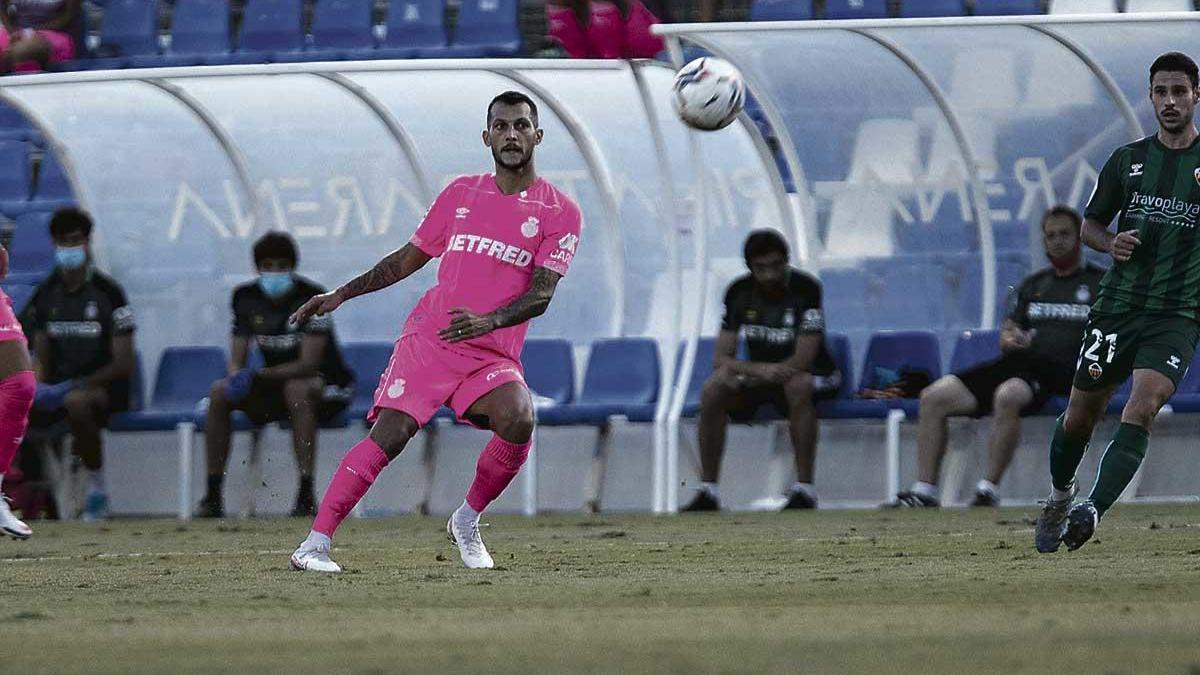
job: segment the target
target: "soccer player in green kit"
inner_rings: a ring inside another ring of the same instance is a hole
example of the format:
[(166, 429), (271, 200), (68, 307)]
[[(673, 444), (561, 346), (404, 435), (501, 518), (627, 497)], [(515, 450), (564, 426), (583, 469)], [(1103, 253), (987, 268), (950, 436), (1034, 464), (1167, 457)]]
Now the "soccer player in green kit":
[[(1169, 399), (1192, 360), (1200, 330), (1200, 146), (1193, 116), (1200, 97), (1197, 64), (1183, 53), (1171, 52), (1159, 56), (1151, 66), (1149, 95), (1160, 127), (1156, 134), (1118, 148), (1103, 167), (1085, 213), (1081, 239), (1091, 248), (1111, 254), (1115, 263), (1101, 282), (1099, 294), (1091, 309), (1067, 410), (1057, 421), (1050, 452), (1052, 490), (1035, 527), (1035, 546), (1040, 553), (1056, 552), (1062, 542), (1072, 551), (1090, 540), (1099, 521), (1132, 479), (1146, 452), (1151, 424), (1162, 405)], [(1111, 394), (1133, 373), (1132, 393), (1121, 414), (1121, 424), (1106, 449), (1090, 497), (1072, 506), (1077, 490), (1075, 473)], [(1108, 224), (1120, 212), (1116, 235), (1108, 231)]]

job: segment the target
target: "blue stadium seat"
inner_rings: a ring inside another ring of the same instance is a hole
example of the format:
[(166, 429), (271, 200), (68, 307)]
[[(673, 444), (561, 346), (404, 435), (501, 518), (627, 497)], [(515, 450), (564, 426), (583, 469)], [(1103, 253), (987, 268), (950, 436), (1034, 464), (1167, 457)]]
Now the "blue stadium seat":
[(305, 45), (303, 29), (303, 0), (248, 0), (244, 10), (240, 41), (237, 52), (224, 59), (213, 59), (212, 63), (252, 63), (273, 61), (280, 57), (302, 51)]
[(826, 0), (825, 7), (825, 19), (855, 19), (888, 18), (887, 0)]
[(210, 346), (167, 347), (161, 355), (150, 404), (140, 411), (114, 416), (109, 427), (115, 431), (172, 431), (179, 423), (195, 421), (197, 413), (197, 404), (208, 395), (212, 383), (226, 375), (226, 358), (221, 348)]
[(73, 195), (69, 181), (62, 165), (54, 151), (47, 150), (43, 155), (32, 194), (31, 199), (38, 208), (47, 209), (58, 208), (73, 203)]
[(530, 339), (526, 341), (520, 358), (526, 383), (533, 393), (541, 397), (552, 400), (555, 405), (570, 403), (574, 397), (574, 365), (573, 348), (567, 340), (552, 338), (548, 339)]
[(978, 16), (1025, 15), (1037, 15), (1042, 13), (1040, 0), (975, 0), (974, 14)]
[(350, 342), (342, 345), (342, 353), (346, 364), (356, 375), (353, 398), (347, 412), (350, 419), (365, 419), (373, 406), (374, 394), (380, 378), (387, 367), (393, 350), (393, 344), (386, 342)]
[[(931, 331), (885, 331), (873, 335), (869, 342), (858, 389), (875, 388), (882, 384), (882, 380), (898, 374), (902, 369), (922, 370), (928, 373), (932, 382), (941, 376), (941, 361), (938, 337)], [(918, 399), (865, 400), (855, 399), (851, 400), (835, 400), (819, 407), (822, 416), (832, 418), (884, 418), (891, 408), (902, 408), (910, 417), (916, 415), (918, 408)]]
[[(700, 337), (698, 343), (690, 379), (685, 394), (685, 398), (681, 414), (685, 418), (692, 418), (699, 414), (702, 390), (705, 382), (712, 375), (716, 337)], [(677, 360), (681, 361), (683, 355), (681, 351)]]
[(940, 261), (932, 257), (918, 256), (883, 258), (867, 260), (870, 275), (866, 306), (871, 328), (878, 330), (941, 327), (945, 324), (945, 309), (946, 290), (945, 271)]
[(10, 213), (24, 209), (31, 192), (32, 176), (29, 154), (29, 147), (26, 142), (17, 140), (0, 140), (0, 209)]
[(21, 112), (14, 107), (0, 103), (0, 141), (14, 140), (19, 141), (27, 141), (40, 139), (40, 134), (30, 124)]
[(48, 225), (52, 212), (48, 211), (27, 211), (16, 216), (16, 226), (10, 246), (10, 268), (8, 278), (9, 283), (27, 283), (36, 284), (50, 272), (54, 264), (53, 243), (50, 237)]
[(539, 424), (560, 426), (571, 425), (602, 425), (612, 416), (622, 415), (635, 422), (647, 422), (653, 419), (659, 385), (660, 369), (657, 345), (653, 340), (645, 338), (613, 338), (599, 340), (593, 344), (586, 371), (582, 392), (577, 402), (545, 408), (539, 411)]
[(418, 50), (418, 57), (443, 57), (462, 58), (485, 57), (509, 57), (518, 55), (523, 47), (519, 24), (520, 0), (461, 0), (456, 26), (451, 44), (446, 50), (438, 50), (428, 53), (424, 50)]
[(375, 0), (317, 0), (315, 5), (311, 32), (312, 42), (310, 53), (314, 52), (324, 58), (353, 58), (360, 55), (368, 57), (375, 48), (372, 14)]
[(163, 55), (158, 57), (137, 57), (131, 64), (136, 67), (199, 65), (229, 57), (232, 50), (229, 0), (176, 0), (171, 28), (171, 44)]
[(159, 54), (158, 31), (158, 0), (110, 0), (105, 5), (99, 33), (99, 44), (93, 53), (94, 58), (81, 61), (79, 65), (89, 70), (125, 68), (131, 65), (131, 58)]
[(966, 14), (963, 0), (903, 0), (898, 17), (905, 18), (951, 17), (962, 16)]
[(445, 9), (444, 0), (403, 0), (390, 3), (386, 24), (386, 37), (375, 55), (380, 58), (412, 58), (417, 56), (424, 50), (434, 53), (447, 47), (448, 43), (445, 21)]
[(751, 10), (750, 19), (754, 21), (779, 21), (812, 19), (814, 15), (811, 0), (754, 0)]
[(953, 373), (958, 373), (980, 364), (997, 359), (1001, 354), (999, 346), (999, 337), (1000, 331), (996, 329), (965, 330), (958, 336), (951, 359), (949, 371)]

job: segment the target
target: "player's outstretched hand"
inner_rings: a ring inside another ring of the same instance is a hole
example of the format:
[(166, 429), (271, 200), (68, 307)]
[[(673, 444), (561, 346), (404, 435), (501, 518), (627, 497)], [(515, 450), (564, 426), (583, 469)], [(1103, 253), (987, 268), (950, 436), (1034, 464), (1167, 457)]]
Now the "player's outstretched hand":
[(439, 338), (449, 342), (459, 342), (481, 336), (490, 332), (496, 328), (490, 316), (476, 314), (465, 308), (450, 309), (451, 321), (447, 327), (439, 331)]
[(1137, 238), (1138, 230), (1134, 229), (1118, 233), (1111, 242), (1110, 249), (1110, 253), (1114, 259), (1119, 262), (1123, 262), (1129, 260), (1133, 253), (1135, 248), (1142, 242)]
[(343, 302), (336, 291), (332, 291), (314, 296), (307, 301), (289, 317), (289, 322), (295, 326), (314, 316), (319, 316), (333, 312)]

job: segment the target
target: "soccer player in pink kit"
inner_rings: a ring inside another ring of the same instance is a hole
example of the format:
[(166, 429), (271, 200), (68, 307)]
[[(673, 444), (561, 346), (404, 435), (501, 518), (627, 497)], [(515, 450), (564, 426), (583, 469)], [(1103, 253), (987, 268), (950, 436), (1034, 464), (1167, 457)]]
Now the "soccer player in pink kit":
[(533, 434), (533, 406), (519, 359), (529, 320), (545, 312), (560, 278), (566, 274), (579, 242), (580, 212), (571, 199), (536, 174), (532, 153), (543, 137), (535, 103), (523, 93), (505, 92), (495, 97), (488, 106), (482, 144), (491, 149), (496, 173), (456, 178), (439, 194), (408, 243), (381, 260), (374, 268), (329, 293), (313, 297), (292, 316), (293, 323), (331, 312), (346, 300), (390, 286), (423, 267), (431, 258), (441, 256), (436, 285), (427, 291), (407, 319), (375, 394), (371, 433), (345, 455), (324, 494), (310, 534), (289, 560), (294, 569), (338, 573), (342, 568), (329, 557), (332, 535), (385, 467), (444, 403), (463, 420), (494, 433), (477, 461), (476, 474), (464, 501), (447, 522), (447, 534), (458, 546), (463, 563), (470, 568), (492, 568), (494, 563), (479, 535), (478, 516), (512, 481), (527, 457)]
[[(0, 289), (0, 487), (25, 434), (29, 415), (36, 389), (36, 382), (24, 332), (14, 313), (11, 299)], [(19, 539), (29, 538), (33, 532), (30, 527), (13, 515), (6, 498), (0, 492), (0, 532)], [(0, 246), (0, 280), (7, 276), (9, 259), (7, 250)]]

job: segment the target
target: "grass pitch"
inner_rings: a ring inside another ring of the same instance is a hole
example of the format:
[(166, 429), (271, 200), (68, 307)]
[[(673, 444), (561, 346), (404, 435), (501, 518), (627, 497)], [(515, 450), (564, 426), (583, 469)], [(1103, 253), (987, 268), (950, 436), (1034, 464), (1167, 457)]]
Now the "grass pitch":
[(348, 570), (337, 576), (290, 572), (286, 557), (307, 531), (308, 522), (288, 519), (227, 522), (117, 521), (102, 525), (36, 523), (34, 540), (0, 542), (0, 671), (8, 673), (120, 672), (125, 673), (255, 672), (325, 673), (469, 672), (487, 675), (546, 673), (870, 672), (887, 673), (1200, 673), (1200, 506), (1121, 506), (1104, 522), (1095, 542), (1076, 552), (1042, 556), (1032, 550), (1033, 509), (921, 512), (841, 512), (651, 516), (490, 517), (483, 534), (499, 566), (493, 572), (463, 570), (438, 517), (348, 521), (340, 530), (334, 555)]

